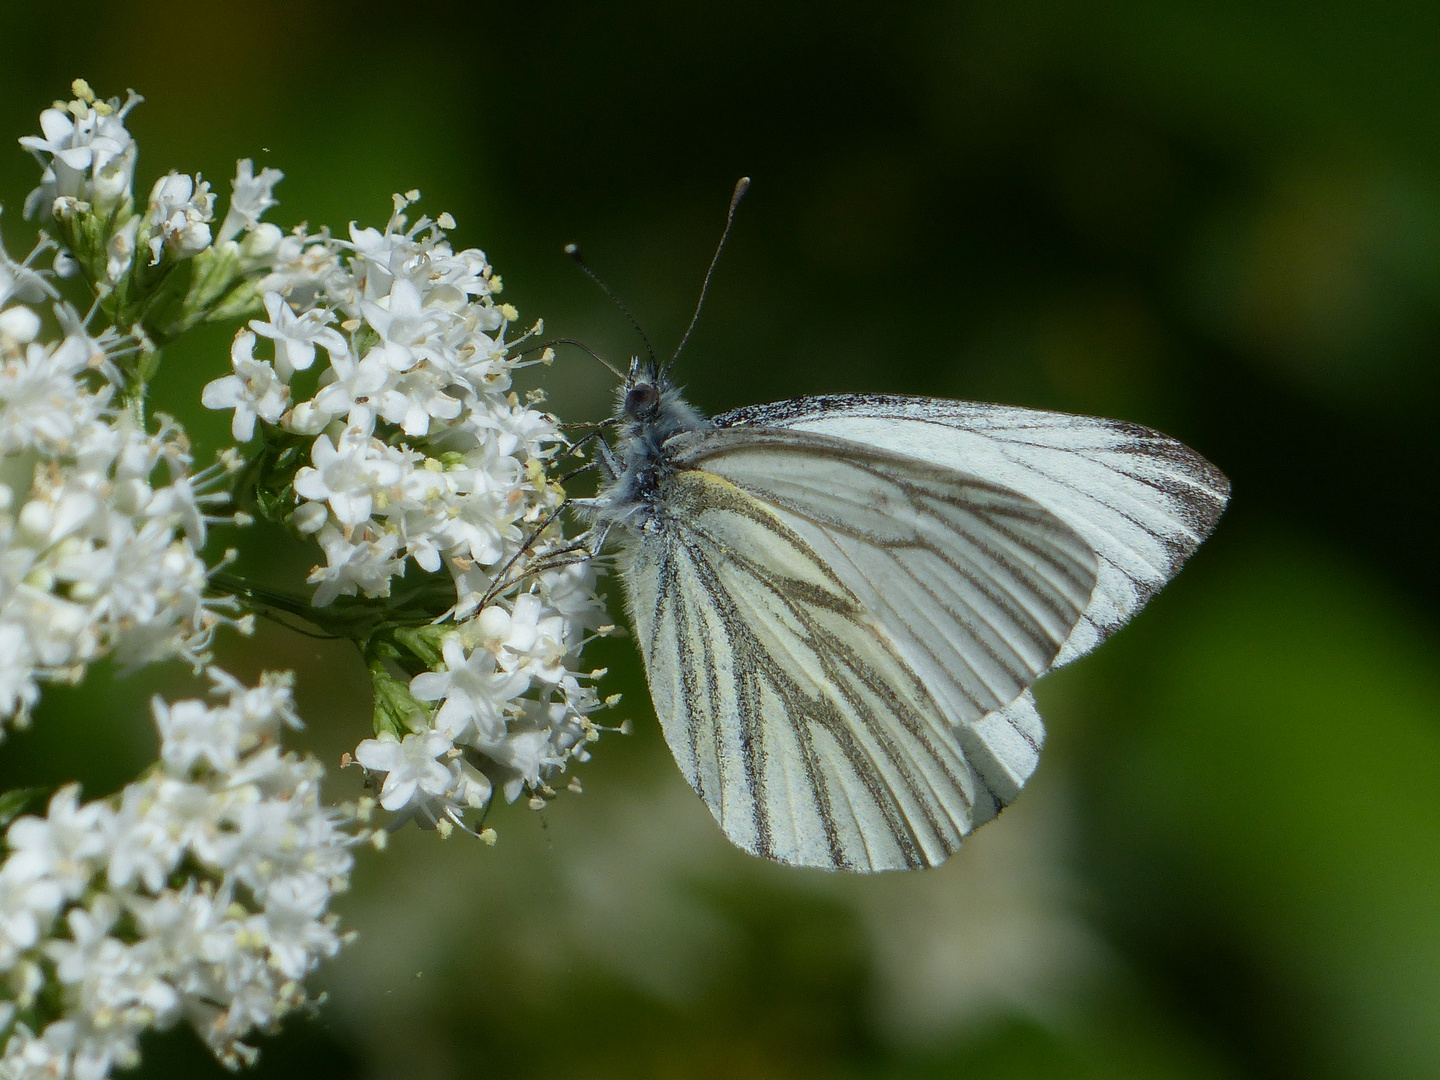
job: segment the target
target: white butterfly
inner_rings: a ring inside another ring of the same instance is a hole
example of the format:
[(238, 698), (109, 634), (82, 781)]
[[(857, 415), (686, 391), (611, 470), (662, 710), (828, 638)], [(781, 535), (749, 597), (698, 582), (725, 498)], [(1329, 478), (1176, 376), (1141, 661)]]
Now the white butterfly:
[[(595, 499), (577, 500), (596, 523), (589, 550), (599, 551), (615, 526), (629, 536), (623, 581), (655, 708), (676, 762), (730, 839), (747, 852), (788, 864), (863, 872), (938, 865), (1017, 796), (1037, 765), (1044, 732), (1029, 688), (1047, 670), (1084, 654), (1137, 612), (1211, 532), (1229, 497), (1229, 481), (1209, 462), (1165, 434), (1117, 421), (985, 404), (873, 395), (814, 397), (744, 408), (708, 420), (684, 401), (653, 357), (631, 363), (615, 418), (620, 437), (597, 458), (609, 479)], [(742, 178), (730, 203), (730, 219), (749, 182)]]
[(1134, 614), (1175, 572), (1216, 523), (1230, 492), (1225, 476), (1193, 451), (1156, 431), (1120, 422), (1002, 406), (892, 396), (821, 396), (746, 408), (706, 420), (685, 402), (660, 371), (636, 361), (624, 385), (616, 448), (601, 455), (611, 480), (590, 505), (600, 536), (620, 525), (630, 540), (623, 580), (656, 711), (676, 762), (732, 841), (748, 852), (787, 864), (859, 871), (934, 866), (958, 849), (964, 836), (1012, 802), (1036, 766), (1044, 731), (1028, 688), (1048, 669), (1084, 654)]

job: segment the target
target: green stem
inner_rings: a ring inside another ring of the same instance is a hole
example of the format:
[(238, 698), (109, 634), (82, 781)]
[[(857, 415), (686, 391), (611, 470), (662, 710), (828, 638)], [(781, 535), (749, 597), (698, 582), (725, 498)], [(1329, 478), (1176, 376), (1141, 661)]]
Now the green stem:
[(209, 579), (210, 586), (213, 590), (240, 600), (258, 613), (264, 613), (264, 608), (283, 612), (305, 620), (328, 630), (321, 618), (316, 618), (320, 610), (313, 607), (309, 600), (253, 584), (227, 571), (217, 570), (212, 573)]
[(212, 590), (239, 599), (248, 609), (262, 615), (280, 612), (300, 619), (335, 637), (349, 639), (368, 657), (373, 638), (388, 631), (427, 626), (444, 607), (436, 608), (430, 594), (435, 590), (427, 583), (387, 601), (340, 601), (328, 607), (316, 608), (308, 598), (254, 584), (230, 572), (219, 570), (211, 574), (210, 583)]

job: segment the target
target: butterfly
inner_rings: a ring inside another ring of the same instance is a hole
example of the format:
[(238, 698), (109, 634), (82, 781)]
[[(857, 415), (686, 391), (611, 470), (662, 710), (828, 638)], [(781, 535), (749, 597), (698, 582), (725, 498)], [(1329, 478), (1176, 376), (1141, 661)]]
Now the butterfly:
[(583, 507), (594, 523), (596, 551), (613, 529), (626, 535), (622, 580), (655, 709), (674, 760), (731, 841), (747, 852), (785, 864), (860, 872), (937, 866), (1014, 799), (1036, 768), (1045, 733), (1030, 688), (1048, 670), (1082, 656), (1135, 614), (1213, 530), (1230, 494), (1228, 480), (1204, 458), (1168, 436), (1130, 423), (999, 405), (884, 395), (819, 396), (748, 407), (708, 418), (689, 405), (654, 359), (632, 361), (620, 392), (614, 446), (600, 443), (605, 484)]

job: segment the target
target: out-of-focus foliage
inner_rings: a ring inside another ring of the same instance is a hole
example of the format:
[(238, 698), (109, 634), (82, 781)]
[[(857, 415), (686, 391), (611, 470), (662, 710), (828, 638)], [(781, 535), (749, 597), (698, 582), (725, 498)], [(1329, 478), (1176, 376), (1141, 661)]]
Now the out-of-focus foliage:
[[(1440, 518), (1440, 48), (1432, 6), (1412, 3), (1035, 2), (392, 5), (366, 2), (195, 6), (176, 2), (6, 6), (0, 14), (0, 130), (18, 136), (80, 74), (104, 94), (140, 89), (141, 186), (170, 165), (224, 177), (242, 155), (285, 170), (278, 220), (342, 221), (385, 213), (390, 192), (421, 188), (427, 209), (456, 215), (459, 243), (485, 246), (521, 312), (618, 358), (642, 347), (624, 320), (559, 254), (576, 240), (663, 350), (679, 340), (735, 177), (755, 180), (680, 377), (701, 409), (835, 390), (891, 390), (1097, 412), (1162, 427), (1212, 458), (1234, 481), (1233, 507), (1191, 566), (1116, 641), (1039, 688), (1052, 739), (1030, 792), (939, 872), (857, 881), (763, 865), (730, 849), (668, 760), (629, 644), (604, 646), (638, 729), (581, 772), (586, 791), (543, 812), (497, 811), (498, 848), (408, 831), (362, 867), (346, 916), (363, 937), (330, 972), (330, 1006), (268, 1046), (261, 1076), (884, 1077), (1399, 1078), (1440, 1076), (1440, 563), (1433, 557)], [(42, 777), (50, 746), (90, 746), (87, 792), (114, 789), (150, 757), (143, 707), (153, 683), (96, 681), (46, 702), (32, 731), (0, 746), (0, 776)], [(364, 669), (339, 647), (268, 628), (259, 666), (294, 666), (314, 749), (337, 757), (368, 721)], [(166, 401), (200, 440), (220, 444), (227, 419), (198, 409), (199, 388), (227, 369), (228, 330), (168, 359)], [(600, 366), (568, 356), (546, 373), (553, 406), (567, 421), (601, 416), (611, 388)], [(215, 1073), (188, 1035), (151, 1046), (142, 1076)], [(17, 150), (0, 156), (7, 235), (35, 174)]]

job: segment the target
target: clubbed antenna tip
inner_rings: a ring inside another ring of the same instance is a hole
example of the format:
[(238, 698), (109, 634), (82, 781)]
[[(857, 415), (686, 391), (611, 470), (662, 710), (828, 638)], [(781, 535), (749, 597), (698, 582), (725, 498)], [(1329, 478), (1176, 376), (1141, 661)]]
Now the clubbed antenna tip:
[(615, 303), (630, 322), (644, 342), (653, 368), (657, 365), (655, 353), (648, 337), (635, 318), (619, 298), (598, 276), (587, 264), (577, 244), (569, 243), (563, 249), (565, 254), (580, 267), (583, 272)]
[(746, 175), (737, 181), (728, 208), (726, 221), (720, 240), (707, 270), (693, 316), (675, 352), (661, 371), (662, 377), (670, 369), (687, 343), (699, 318), (713, 273), (723, 250), (731, 228), (738, 205), (750, 187), (751, 179)]

